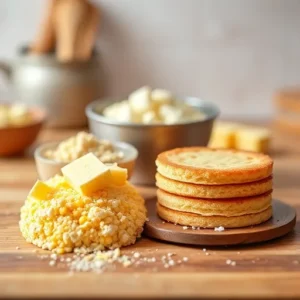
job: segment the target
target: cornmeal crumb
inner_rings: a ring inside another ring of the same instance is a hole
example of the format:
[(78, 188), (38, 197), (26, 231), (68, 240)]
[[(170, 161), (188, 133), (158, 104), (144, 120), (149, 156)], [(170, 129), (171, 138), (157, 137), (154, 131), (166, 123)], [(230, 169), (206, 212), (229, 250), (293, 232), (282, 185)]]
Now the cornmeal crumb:
[(225, 230), (226, 229), (222, 226), (218, 226), (220, 227), (215, 227), (214, 230), (215, 231), (221, 232)]
[(139, 252), (135, 252), (133, 255), (134, 258), (139, 258), (140, 257), (140, 253)]
[(170, 266), (174, 266), (175, 265), (175, 261), (173, 260), (171, 260), (168, 262)]
[(49, 263), (50, 266), (54, 266), (56, 263), (56, 261), (55, 260), (51, 260)]

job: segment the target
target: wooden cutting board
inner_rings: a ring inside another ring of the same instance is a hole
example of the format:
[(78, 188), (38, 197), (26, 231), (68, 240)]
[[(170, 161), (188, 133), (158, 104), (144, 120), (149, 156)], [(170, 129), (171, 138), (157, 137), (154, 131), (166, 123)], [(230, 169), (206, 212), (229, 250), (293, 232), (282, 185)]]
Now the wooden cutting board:
[[(123, 249), (123, 253), (131, 254), (132, 251), (137, 251), (143, 256), (156, 258), (154, 263), (125, 268), (121, 266), (101, 274), (91, 273), (77, 273), (70, 275), (67, 268), (62, 264), (51, 267), (47, 258), (43, 260), (38, 257), (47, 251), (35, 252), (37, 248), (25, 242), (18, 230), (19, 210), (30, 188), (36, 179), (36, 173), (33, 159), (30, 153), (25, 157), (0, 159), (0, 298), (15, 297), (20, 298), (45, 297), (49, 298), (74, 297), (84, 298), (93, 297), (118, 297), (125, 296), (129, 298), (170, 297), (176, 297), (229, 298), (265, 298), (300, 297), (300, 222), (298, 220), (294, 231), (283, 238), (260, 244), (246, 246), (226, 247), (207, 247), (205, 252), (202, 247), (188, 246), (165, 243), (143, 237), (134, 245)], [(282, 200), (294, 206), (300, 216), (300, 143), (275, 134), (273, 156), (275, 160), (274, 183), (275, 181), (274, 197)], [(176, 257), (187, 257), (189, 261), (167, 268), (161, 261), (161, 257), (169, 253), (174, 253)], [(58, 140), (73, 134), (73, 131), (45, 131), (41, 136), (40, 141), (53, 139)], [(140, 191), (147, 200), (153, 199), (155, 195), (155, 188), (139, 187)], [(227, 260), (236, 261), (236, 266), (226, 264)]]

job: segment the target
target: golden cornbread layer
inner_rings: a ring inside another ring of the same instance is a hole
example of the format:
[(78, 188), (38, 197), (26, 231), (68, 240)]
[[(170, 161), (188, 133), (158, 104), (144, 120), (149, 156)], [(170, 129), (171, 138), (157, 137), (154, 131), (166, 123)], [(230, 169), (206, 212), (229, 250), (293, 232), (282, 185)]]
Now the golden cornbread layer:
[(53, 193), (48, 194), (48, 199), (40, 200), (29, 197), (26, 200), (24, 205), (21, 209), (21, 218), (19, 224), (21, 232), (27, 242), (33, 243), (39, 247), (59, 253), (71, 252), (76, 248), (85, 247), (91, 250), (102, 250), (106, 248), (112, 249), (128, 245), (135, 243), (136, 238), (140, 237), (146, 217), (146, 209), (144, 204), (144, 200), (138, 193), (134, 187), (128, 183), (126, 185), (118, 187), (110, 187), (100, 190), (89, 197), (80, 194), (68, 185), (63, 176), (57, 176), (45, 182), (55, 189)]
[(198, 214), (183, 212), (179, 212), (165, 207), (157, 203), (157, 212), (160, 217), (165, 220), (173, 223), (182, 225), (187, 226), (192, 226), (206, 228), (213, 228), (221, 226), (225, 228), (236, 228), (243, 227), (260, 224), (266, 221), (271, 218), (272, 214), (272, 206), (263, 211), (255, 214), (251, 214), (247, 215), (230, 217), (220, 216), (203, 216)]
[(272, 197), (271, 196), (271, 192), (262, 195), (251, 197), (244, 198), (224, 199), (214, 200), (216, 199), (210, 199), (190, 198), (171, 194), (159, 189), (157, 191), (157, 199), (160, 204), (165, 207), (174, 210), (181, 212), (187, 212), (199, 214), (205, 216), (224, 216), (228, 217), (233, 216), (238, 216), (252, 214), (260, 212), (265, 210), (271, 206)]
[(161, 189), (176, 195), (192, 197), (199, 198), (207, 198), (211, 199), (224, 198), (247, 197), (263, 194), (271, 190), (272, 190), (272, 176), (262, 180), (248, 183), (235, 184), (219, 185), (209, 185), (197, 184), (182, 182), (167, 178), (158, 173), (156, 175), (156, 186)]
[(158, 172), (165, 177), (179, 181), (200, 184), (233, 184), (257, 181), (268, 177), (272, 175), (273, 161), (269, 156), (263, 154), (250, 152), (227, 149), (214, 149), (203, 147), (191, 147), (187, 148), (179, 148), (164, 152), (158, 155), (156, 162)]

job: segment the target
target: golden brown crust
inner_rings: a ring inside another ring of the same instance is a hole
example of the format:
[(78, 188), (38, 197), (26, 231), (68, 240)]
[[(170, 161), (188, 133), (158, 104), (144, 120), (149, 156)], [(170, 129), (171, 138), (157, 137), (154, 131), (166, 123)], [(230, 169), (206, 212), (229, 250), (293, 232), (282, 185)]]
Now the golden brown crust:
[(203, 216), (198, 214), (182, 212), (175, 211), (165, 207), (157, 203), (157, 212), (160, 217), (164, 220), (169, 221), (169, 222), (186, 226), (192, 226), (206, 228), (213, 228), (221, 226), (225, 228), (234, 228), (245, 227), (259, 224), (264, 222), (271, 218), (272, 214), (272, 206), (263, 211), (258, 213), (240, 216), (231, 217), (219, 216)]
[[(157, 169), (159, 173), (168, 178), (184, 182), (203, 184), (231, 184), (251, 182), (260, 180), (268, 177), (272, 175), (273, 161), (269, 156), (264, 154), (230, 149), (214, 149), (203, 147), (191, 147), (187, 148), (178, 148), (159, 154), (156, 161)], [(205, 162), (201, 167), (201, 162), (197, 165), (193, 165), (193, 156), (195, 160), (200, 159)], [(186, 155), (190, 161), (188, 164), (184, 162), (178, 162), (178, 160), (184, 161)], [(221, 160), (218, 166), (218, 160), (214, 161), (215, 157)], [(208, 157), (208, 163), (204, 160)]]
[(185, 212), (199, 214), (203, 216), (224, 216), (228, 217), (233, 216), (238, 216), (258, 213), (263, 211), (270, 207), (272, 199), (271, 191), (262, 195), (256, 196), (254, 197), (226, 199), (210, 199), (190, 198), (171, 194), (162, 190), (158, 189), (157, 192), (157, 199), (160, 204), (165, 207), (179, 212)]
[(271, 190), (272, 190), (272, 176), (258, 181), (247, 183), (236, 184), (218, 185), (207, 185), (190, 183), (182, 182), (167, 178), (157, 172), (156, 177), (156, 185), (161, 189), (176, 195), (200, 198), (216, 199), (223, 198), (248, 197), (263, 194)]

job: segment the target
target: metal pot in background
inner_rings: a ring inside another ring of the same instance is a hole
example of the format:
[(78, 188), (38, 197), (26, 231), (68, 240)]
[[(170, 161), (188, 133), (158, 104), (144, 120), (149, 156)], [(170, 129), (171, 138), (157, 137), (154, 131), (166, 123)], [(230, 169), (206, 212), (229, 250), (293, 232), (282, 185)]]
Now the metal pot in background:
[(151, 185), (155, 184), (155, 176), (156, 170), (155, 161), (158, 154), (164, 151), (179, 147), (198, 146), (206, 146), (209, 140), (211, 134), (213, 123), (219, 114), (219, 110), (217, 106), (210, 102), (194, 97), (181, 97), (181, 99), (196, 109), (200, 109), (207, 117), (202, 120), (169, 125), (163, 124), (150, 124), (122, 123), (108, 118), (102, 115), (103, 109), (107, 106), (126, 98), (110, 99), (100, 99), (88, 105), (86, 109), (86, 113), (88, 118), (90, 131), (100, 139), (107, 139), (113, 141), (121, 141), (129, 143), (136, 147), (139, 152), (133, 176), (131, 181), (136, 184)]
[(45, 109), (48, 114), (48, 119), (47, 126), (52, 127), (80, 127), (86, 125), (85, 106), (93, 100), (103, 96), (104, 82), (103, 70), (99, 55), (94, 53), (90, 60), (86, 62), (75, 62), (64, 64), (58, 62), (54, 54), (36, 55), (28, 54), (27, 48), (22, 48), (17, 58), (12, 62), (0, 62), (0, 68), (7, 76), (9, 80), (16, 98), (16, 102), (21, 102), (30, 106), (39, 106)]

